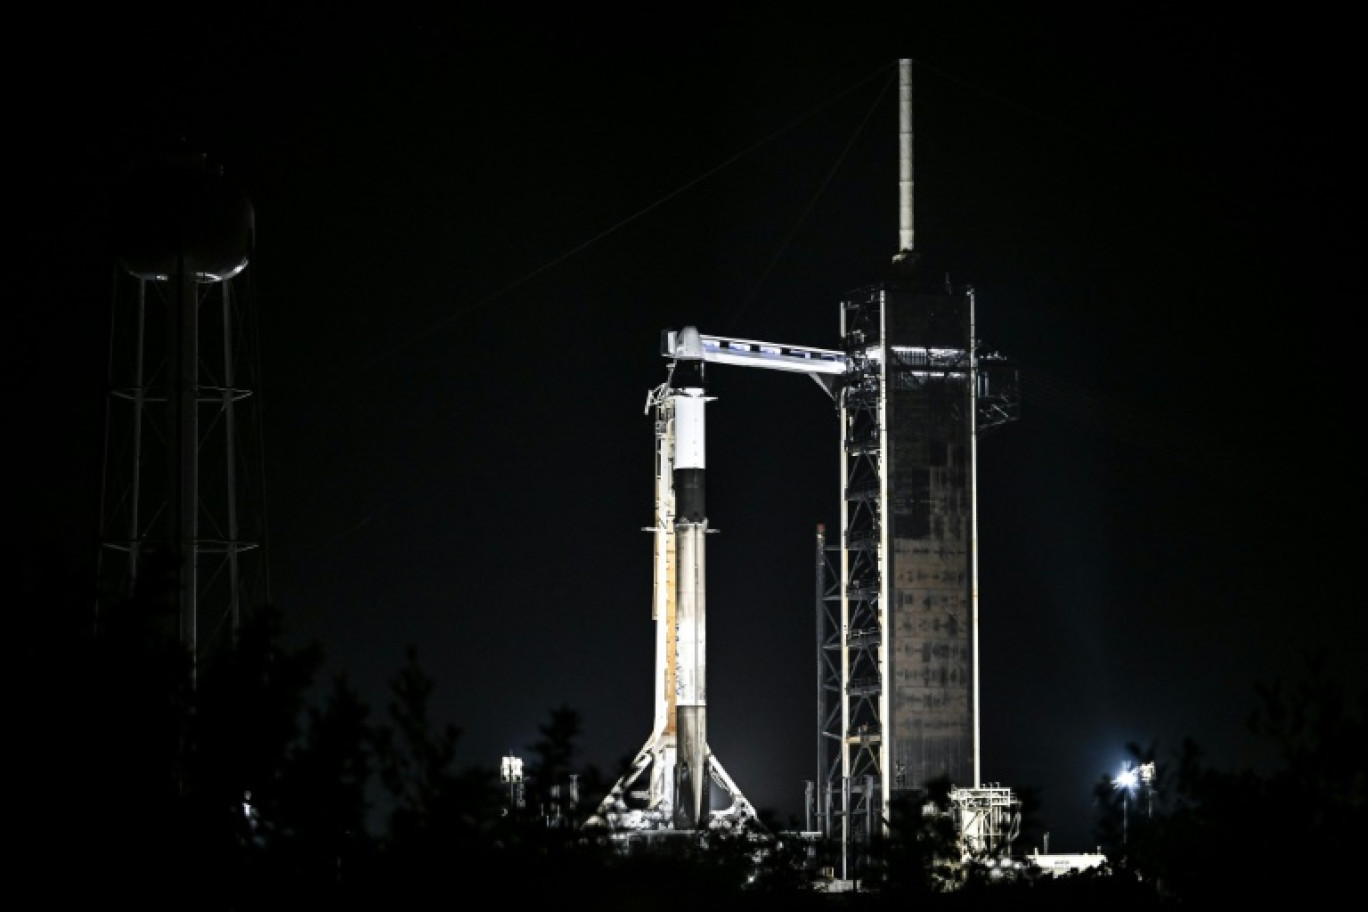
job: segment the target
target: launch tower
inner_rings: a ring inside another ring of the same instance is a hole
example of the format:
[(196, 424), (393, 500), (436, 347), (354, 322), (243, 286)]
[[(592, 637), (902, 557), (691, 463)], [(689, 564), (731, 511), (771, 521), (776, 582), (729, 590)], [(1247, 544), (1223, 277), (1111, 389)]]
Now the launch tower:
[(900, 247), (885, 281), (853, 291), (841, 301), (840, 328), (847, 369), (838, 387), (841, 440), (841, 533), (835, 544), (818, 531), (818, 792), (813, 798), (817, 829), (847, 847), (871, 840), (882, 829), (897, 801), (923, 803), (936, 782), (947, 785), (960, 832), (973, 849), (993, 848), (1016, 804), (1007, 788), (982, 788), (979, 721), (977, 445), (982, 434), (1016, 417), (1018, 394), (1015, 370), (1004, 359), (978, 350), (973, 290), (926, 278), (914, 245), (912, 193), (911, 60), (900, 61)]
[[(1016, 371), (1003, 357), (979, 351), (973, 289), (927, 279), (914, 246), (912, 193), (911, 60), (900, 61), (900, 246), (885, 280), (849, 293), (840, 303), (840, 351), (703, 335), (695, 327), (666, 332), (662, 353), (699, 370), (708, 362), (808, 373), (834, 401), (839, 419), (841, 517), (840, 538), (831, 543), (819, 524), (817, 572), (818, 734), (817, 778), (809, 796), (809, 828), (842, 846), (842, 879), (851, 856), (883, 834), (899, 803), (925, 804), (937, 783), (943, 783), (964, 851), (994, 851), (1014, 836), (1018, 804), (1010, 789), (981, 783), (979, 720), (977, 446), (983, 434), (1016, 418), (1018, 399)], [(590, 822), (620, 828), (666, 828), (690, 821), (671, 817), (688, 718), (684, 702), (686, 676), (702, 666), (703, 630), (682, 613), (685, 568), (675, 489), (681, 478), (679, 420), (681, 395), (701, 396), (666, 382), (647, 402), (656, 415), (656, 527), (657, 713), (655, 730), (627, 775), (615, 786)], [(714, 778), (736, 801), (714, 823), (751, 810), (709, 753)]]

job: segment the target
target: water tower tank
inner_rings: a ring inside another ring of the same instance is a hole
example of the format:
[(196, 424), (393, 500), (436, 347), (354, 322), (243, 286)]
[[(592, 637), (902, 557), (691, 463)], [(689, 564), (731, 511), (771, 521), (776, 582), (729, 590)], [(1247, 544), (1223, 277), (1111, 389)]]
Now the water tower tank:
[(139, 278), (162, 281), (183, 273), (194, 275), (199, 282), (217, 282), (236, 275), (246, 266), (254, 244), (254, 211), (244, 192), (224, 178), (221, 169), (201, 153), (180, 153), (159, 158), (129, 170), (119, 190), (116, 217), (115, 251), (122, 269)]

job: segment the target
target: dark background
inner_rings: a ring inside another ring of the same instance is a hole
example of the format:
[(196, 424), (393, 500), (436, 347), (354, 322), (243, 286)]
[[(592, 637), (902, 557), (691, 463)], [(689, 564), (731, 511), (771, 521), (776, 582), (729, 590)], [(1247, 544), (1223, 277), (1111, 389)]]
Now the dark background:
[[(654, 630), (650, 617), (653, 432), (645, 395), (665, 378), (659, 333), (688, 324), (723, 335), (836, 349), (841, 295), (882, 277), (898, 243), (897, 58), (914, 58), (916, 243), (930, 267), (976, 289), (978, 338), (1019, 363), (1026, 384), (1021, 419), (981, 441), (979, 482), (984, 780), (1039, 792), (1052, 851), (1090, 850), (1093, 784), (1118, 770), (1132, 741), (1169, 753), (1191, 735), (1219, 767), (1259, 760), (1243, 728), (1258, 682), (1296, 677), (1306, 651), (1327, 648), (1336, 672), (1361, 687), (1360, 493), (1352, 387), (1362, 289), (1363, 136), (1348, 22), (1312, 8), (1271, 17), (1122, 3), (1091, 16), (958, 5), (955, 13), (809, 17), (785, 11), (616, 19), (604, 14), (291, 13), (37, 14), (11, 37), (24, 51), (5, 63), (14, 228), (10, 285), (7, 544), (27, 613), (86, 585), (95, 561), (110, 297), (113, 187), (126, 166), (174, 142), (210, 153), (253, 199), (257, 244), (250, 268), (259, 315), (272, 592), (296, 638), (318, 640), (378, 709), (410, 643), (437, 682), (436, 712), (462, 729), (462, 763), (494, 766), (505, 752), (525, 753), (554, 706), (581, 713), (583, 760), (612, 774), (650, 735)], [(839, 528), (839, 431), (833, 404), (807, 377), (716, 367), (709, 411), (709, 741), (753, 805), (797, 817), (816, 763), (814, 527)]]

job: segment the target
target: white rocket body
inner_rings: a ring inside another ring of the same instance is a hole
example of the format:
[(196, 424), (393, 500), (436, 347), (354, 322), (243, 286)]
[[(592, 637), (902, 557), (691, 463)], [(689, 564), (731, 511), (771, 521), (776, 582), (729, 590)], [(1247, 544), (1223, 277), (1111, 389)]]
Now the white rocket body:
[[(655, 723), (651, 736), (585, 825), (625, 830), (701, 831), (759, 826), (756, 812), (708, 746), (706, 660), (706, 538), (710, 532), (705, 499), (706, 444), (705, 409), (708, 402), (703, 375), (705, 360), (716, 360), (716, 351), (705, 352), (706, 341), (693, 326), (662, 334), (662, 354), (672, 359), (668, 382), (652, 390), (646, 406), (655, 408), (657, 448), (656, 523), (648, 530), (654, 533), (655, 587), (652, 616), (656, 623)], [(813, 365), (815, 350), (804, 350), (778, 362), (792, 369)], [(818, 366), (828, 364), (831, 353), (819, 352)], [(772, 359), (769, 350), (762, 354), (768, 367)]]
[(702, 375), (702, 349), (696, 331), (681, 332), (677, 347), (676, 383), (672, 384), (675, 424), (673, 474), (676, 513), (674, 526), (676, 554), (676, 612), (677, 630), (675, 827), (693, 830), (707, 826), (710, 806), (706, 710), (706, 537), (708, 529), (705, 496), (706, 444), (705, 406), (707, 402)]

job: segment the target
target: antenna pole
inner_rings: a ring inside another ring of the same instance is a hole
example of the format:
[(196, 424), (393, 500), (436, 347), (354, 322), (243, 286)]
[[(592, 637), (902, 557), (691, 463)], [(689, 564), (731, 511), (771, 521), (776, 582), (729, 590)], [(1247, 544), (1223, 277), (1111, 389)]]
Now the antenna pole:
[(899, 145), (900, 189), (900, 216), (899, 255), (894, 259), (900, 259), (911, 253), (914, 249), (913, 185), (912, 59), (900, 59), (899, 65), (900, 141)]

